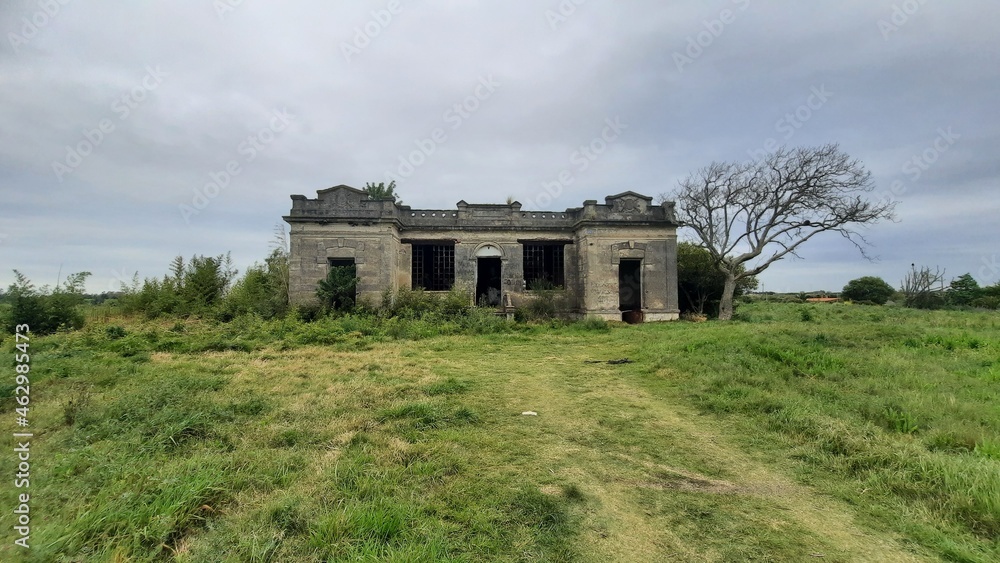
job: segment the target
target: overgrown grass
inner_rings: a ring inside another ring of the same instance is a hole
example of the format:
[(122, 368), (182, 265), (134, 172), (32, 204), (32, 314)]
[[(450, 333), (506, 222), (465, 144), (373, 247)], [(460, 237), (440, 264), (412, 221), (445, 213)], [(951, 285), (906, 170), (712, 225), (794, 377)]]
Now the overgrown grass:
[[(461, 318), (352, 316), (316, 320), (239, 318), (232, 322), (115, 320), (32, 341), (32, 550), (23, 553), (4, 541), (0, 561), (260, 561), (773, 560), (999, 560), (1000, 525), (1000, 317), (988, 313), (819, 305), (757, 303), (740, 306), (740, 321), (625, 326), (600, 322), (517, 325), (491, 315)], [(2, 416), (13, 417), (13, 386), (0, 385)], [(14, 456), (0, 456), (0, 472), (14, 473)], [(12, 507), (17, 489), (3, 487), (0, 502)], [(13, 365), (7, 338), (0, 365)], [(634, 362), (615, 366), (604, 361), (624, 357)]]
[[(783, 453), (798, 462), (793, 466), (799, 476), (859, 507), (872, 520), (895, 529), (950, 560), (986, 560), (1000, 558), (1000, 469), (992, 449), (1000, 433), (1000, 412), (996, 402), (1000, 371), (1000, 319), (995, 314), (821, 305), (795, 306), (744, 305), (740, 316), (748, 322), (732, 325), (702, 324), (691, 338), (670, 347), (680, 353), (662, 357), (661, 366), (671, 365), (665, 382), (704, 411), (739, 421), (745, 432), (742, 443)], [(769, 439), (764, 443), (751, 429), (766, 428)]]

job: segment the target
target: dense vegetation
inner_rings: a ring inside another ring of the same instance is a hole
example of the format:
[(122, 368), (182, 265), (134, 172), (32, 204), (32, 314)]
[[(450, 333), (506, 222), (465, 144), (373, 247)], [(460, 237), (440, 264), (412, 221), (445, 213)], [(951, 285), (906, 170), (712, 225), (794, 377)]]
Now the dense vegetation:
[[(681, 313), (700, 315), (717, 316), (725, 285), (726, 275), (717, 267), (711, 254), (705, 247), (689, 242), (680, 242), (677, 246), (678, 274), (678, 290), (679, 306)], [(744, 270), (741, 265), (735, 269), (741, 276), (735, 285), (734, 297), (739, 297), (758, 287), (758, 280), (753, 276), (742, 276)]]
[[(32, 507), (39, 518), (28, 560), (322, 561), (699, 560), (997, 560), (1000, 556), (1000, 419), (995, 400), (1000, 377), (1000, 319), (988, 312), (920, 311), (896, 307), (755, 303), (742, 305), (736, 322), (672, 323), (631, 326), (601, 323), (516, 323), (415, 293), (397, 300), (392, 313), (325, 315), (310, 323), (294, 316), (182, 319), (127, 316), (32, 340)], [(13, 386), (0, 386), (4, 416), (13, 416)], [(0, 549), (4, 562), (21, 557), (8, 540)], [(10, 337), (5, 337), (0, 365), (12, 365)], [(0, 455), (0, 471), (12, 474), (14, 457)], [(15, 490), (5, 486), (0, 503), (12, 507)]]
[(843, 289), (841, 293), (841, 297), (858, 303), (864, 303), (880, 305), (884, 305), (896, 293), (895, 289), (881, 278), (872, 276), (865, 276), (850, 281)]
[(81, 328), (85, 322), (81, 307), (84, 302), (84, 285), (91, 272), (83, 272), (70, 275), (64, 282), (51, 291), (48, 287), (38, 288), (25, 276), (20, 272), (14, 269), (15, 281), (10, 287), (0, 303), (0, 324), (6, 334), (14, 333), (16, 325), (27, 324), (38, 334), (50, 334), (61, 329), (72, 330)]
[[(309, 320), (328, 315), (393, 316), (400, 310), (416, 317), (441, 307), (482, 317), (488, 312), (473, 313), (467, 298), (453, 291), (447, 297), (406, 290), (384, 294), (378, 303), (356, 301), (357, 276), (353, 266), (331, 266), (326, 278), (317, 283), (315, 305), (293, 309), (288, 300), (289, 277), (287, 243), (285, 232), (277, 230), (272, 251), (263, 262), (252, 265), (240, 277), (228, 254), (211, 257), (196, 255), (187, 260), (179, 255), (171, 262), (168, 275), (140, 281), (138, 274), (115, 294), (86, 295), (83, 288), (90, 272), (72, 274), (54, 288), (38, 287), (15, 269), (15, 282), (0, 297), (0, 326), (10, 333), (16, 324), (29, 324), (37, 335), (81, 328), (85, 321), (82, 304), (100, 305), (98, 315), (88, 308), (94, 318), (107, 319), (122, 315), (141, 315), (147, 318), (201, 318), (229, 322), (244, 315), (269, 320), (289, 316)], [(1000, 305), (1000, 283), (982, 288), (969, 273), (954, 279), (946, 290), (930, 287), (942, 278), (933, 276), (928, 268), (913, 269), (897, 292), (881, 278), (867, 276), (850, 281), (841, 294), (844, 299), (864, 304), (884, 304), (891, 300), (916, 308), (970, 308), (996, 310)], [(706, 248), (690, 242), (678, 243), (678, 294), (681, 313), (697, 315), (717, 315), (727, 279)], [(544, 321), (562, 316), (567, 309), (564, 292), (553, 286), (535, 287), (535, 298), (515, 314), (518, 321)], [(733, 294), (750, 301), (748, 294), (759, 286), (756, 277), (741, 275)], [(365, 186), (369, 197), (390, 199), (396, 197), (392, 183)], [(807, 296), (780, 296), (781, 301), (803, 302)], [(911, 288), (914, 279), (923, 281)]]

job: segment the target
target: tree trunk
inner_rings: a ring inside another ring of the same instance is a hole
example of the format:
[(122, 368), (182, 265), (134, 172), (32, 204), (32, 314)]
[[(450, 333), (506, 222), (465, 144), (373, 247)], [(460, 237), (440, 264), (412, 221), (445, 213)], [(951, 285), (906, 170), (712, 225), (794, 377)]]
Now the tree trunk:
[(695, 313), (699, 315), (704, 314), (704, 307), (707, 301), (708, 295), (706, 294), (701, 294), (698, 298), (697, 303), (697, 307)]
[(719, 320), (731, 320), (733, 315), (733, 301), (736, 284), (734, 276), (727, 274), (722, 295), (721, 298), (719, 312)]

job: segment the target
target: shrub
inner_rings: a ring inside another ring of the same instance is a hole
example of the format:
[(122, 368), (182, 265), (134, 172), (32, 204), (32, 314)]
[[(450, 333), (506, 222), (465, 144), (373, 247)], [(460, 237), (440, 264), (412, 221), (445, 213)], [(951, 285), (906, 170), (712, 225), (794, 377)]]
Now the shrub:
[[(681, 312), (717, 316), (725, 282), (725, 276), (718, 268), (710, 253), (706, 248), (690, 242), (682, 242), (677, 245), (678, 291), (679, 303)], [(758, 285), (756, 277), (750, 276), (738, 280), (733, 298), (737, 298), (749, 291), (756, 289)], [(740, 266), (737, 271), (741, 273), (745, 269)]]
[(179, 312), (181, 308), (181, 300), (175, 289), (174, 280), (165, 277), (162, 282), (156, 279), (146, 279), (140, 287), (138, 280), (134, 279), (132, 287), (123, 288), (123, 295), (122, 299), (123, 311), (127, 313), (141, 313), (151, 319), (166, 314)]
[(107, 336), (111, 340), (115, 340), (123, 338), (127, 335), (127, 331), (124, 327), (117, 325), (111, 325), (106, 327), (105, 331)]
[(560, 318), (567, 307), (565, 292), (561, 288), (545, 280), (536, 280), (531, 293), (533, 294), (527, 301), (524, 306), (515, 312), (515, 318), (520, 321), (539, 321)]
[(449, 317), (458, 317), (469, 313), (472, 308), (469, 295), (462, 291), (453, 287), (448, 293), (440, 297), (438, 301), (439, 309), (441, 313)]
[(990, 296), (976, 298), (969, 303), (973, 307), (995, 310), (1000, 308), (1000, 297)]
[(233, 268), (229, 254), (213, 257), (193, 256), (186, 265), (183, 257), (177, 256), (171, 264), (171, 273), (162, 279), (148, 278), (140, 284), (138, 276), (134, 277), (131, 285), (123, 287), (121, 301), (125, 313), (143, 313), (148, 319), (170, 314), (203, 316), (217, 310), (237, 273)]
[(15, 283), (8, 288), (7, 299), (11, 305), (3, 320), (4, 331), (13, 333), (17, 325), (24, 324), (29, 325), (31, 332), (38, 334), (49, 334), (62, 329), (76, 330), (84, 326), (84, 318), (78, 307), (84, 303), (84, 286), (86, 278), (90, 276), (90, 272), (81, 272), (70, 275), (63, 284), (50, 292), (46, 287), (37, 290), (27, 277), (15, 269)]
[(231, 267), (231, 257), (227, 254), (216, 257), (193, 256), (184, 271), (181, 284), (178, 289), (183, 301), (188, 307), (190, 312), (201, 312), (221, 301), (231, 282), (236, 273)]
[(407, 318), (419, 318), (435, 309), (434, 296), (421, 288), (415, 289), (401, 289), (394, 294), (390, 291), (383, 292), (382, 305), (379, 312), (384, 316), (395, 316)]
[(353, 308), (355, 304), (357, 284), (359, 280), (356, 276), (355, 266), (348, 266), (331, 266), (325, 279), (319, 282), (316, 292), (322, 307), (327, 310), (347, 311)]
[(275, 249), (262, 267), (256, 264), (250, 267), (244, 275), (225, 296), (220, 313), (220, 319), (226, 321), (241, 315), (255, 314), (265, 319), (269, 319), (282, 316), (287, 312), (289, 307), (288, 294), (287, 261), (282, 249)]
[(382, 317), (400, 317), (410, 319), (417, 319), (432, 315), (447, 319), (453, 319), (469, 315), (474, 309), (471, 303), (469, 294), (458, 288), (453, 288), (446, 293), (427, 292), (421, 288), (416, 289), (401, 289), (394, 294), (390, 291), (383, 292), (381, 306), (377, 312)]
[(324, 312), (322, 307), (318, 304), (303, 304), (295, 306), (294, 310), (294, 317), (303, 322), (310, 323), (324, 317)]
[(970, 274), (966, 273), (951, 281), (947, 294), (948, 300), (950, 304), (961, 306), (969, 305), (981, 296), (982, 291), (975, 279)]
[(509, 331), (514, 325), (504, 317), (496, 315), (491, 309), (477, 308), (473, 308), (464, 315), (458, 319), (462, 328), (467, 331), (474, 334), (491, 334)]
[(885, 304), (894, 294), (896, 290), (881, 278), (872, 276), (867, 276), (852, 280), (843, 288), (841, 297), (859, 303), (871, 303), (881, 305)]

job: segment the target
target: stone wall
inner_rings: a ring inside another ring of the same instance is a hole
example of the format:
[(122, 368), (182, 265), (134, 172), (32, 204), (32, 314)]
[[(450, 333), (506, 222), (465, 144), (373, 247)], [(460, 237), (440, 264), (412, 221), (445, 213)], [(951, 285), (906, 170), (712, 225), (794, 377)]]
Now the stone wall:
[(351, 227), (336, 223), (324, 224), (292, 223), (290, 232), (291, 246), (289, 270), (290, 284), (290, 299), (292, 303), (299, 304), (316, 301), (316, 284), (327, 276), (330, 259), (353, 259), (357, 268), (359, 298), (377, 299), (385, 288), (398, 289), (398, 280), (392, 275), (397, 269), (401, 247), (395, 227), (390, 224), (380, 224)]
[(678, 308), (676, 279), (676, 236), (673, 230), (667, 233), (662, 229), (633, 227), (585, 229), (580, 235), (578, 245), (585, 250), (579, 274), (586, 290), (582, 311), (588, 316), (594, 316), (612, 320), (620, 320), (619, 301), (619, 267), (622, 259), (632, 259), (641, 260), (641, 297), (642, 309), (649, 320), (668, 320), (677, 318)]
[(411, 288), (412, 244), (418, 241), (452, 241), (455, 246), (455, 286), (474, 300), (477, 271), (477, 251), (488, 245), (500, 249), (502, 293), (514, 307), (522, 306), (535, 295), (525, 288), (523, 265), (523, 243), (561, 240), (564, 244), (565, 301), (571, 313), (620, 321), (619, 300), (619, 267), (622, 259), (641, 260), (641, 304), (646, 320), (677, 319), (676, 223), (672, 204), (652, 205), (649, 197), (629, 192), (607, 197), (605, 205), (589, 199), (582, 207), (560, 211), (522, 211), (519, 203), (478, 205), (459, 202), (454, 210), (418, 210), (386, 200), (370, 201), (363, 192), (344, 185), (317, 192), (317, 199), (294, 195), (291, 214), (283, 218), (291, 225), (290, 298), (295, 305), (316, 301), (316, 283), (327, 275), (329, 259), (353, 259), (357, 268), (359, 298), (378, 302), (383, 291)]

